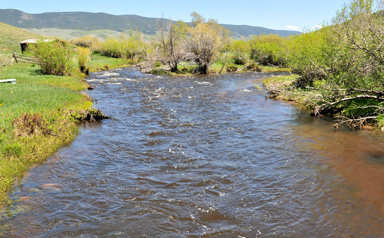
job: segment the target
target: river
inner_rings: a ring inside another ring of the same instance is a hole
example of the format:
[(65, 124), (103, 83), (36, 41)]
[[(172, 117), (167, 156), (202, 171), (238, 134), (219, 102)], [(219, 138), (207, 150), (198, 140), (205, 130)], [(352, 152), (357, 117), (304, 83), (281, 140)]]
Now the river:
[(5, 237), (384, 237), (384, 137), (371, 131), (354, 131), (344, 128), (334, 132), (331, 120), (310, 117), (292, 104), (275, 100), (266, 100), (261, 81), (272, 74), (261, 73), (179, 77), (145, 75), (134, 69), (128, 68), (90, 74), (88, 81), (96, 88), (88, 93), (96, 100), (95, 106), (112, 118), (98, 123), (87, 123), (80, 126), (80, 134), (73, 143), (62, 149), (40, 166), (31, 169), (9, 197), (14, 202), (0, 213), (0, 236)]

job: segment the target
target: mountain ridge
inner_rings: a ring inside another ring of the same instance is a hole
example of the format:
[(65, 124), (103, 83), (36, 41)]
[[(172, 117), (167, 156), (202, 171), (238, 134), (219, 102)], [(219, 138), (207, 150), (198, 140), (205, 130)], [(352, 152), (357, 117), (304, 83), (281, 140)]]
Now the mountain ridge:
[[(35, 14), (31, 14), (15, 9), (0, 9), (0, 22), (2, 22), (17, 27), (26, 29), (33, 28), (39, 29), (48, 28), (53, 28), (79, 30), (87, 30), (87, 31), (104, 29), (107, 30), (123, 31), (131, 29), (137, 29), (146, 34), (153, 35), (156, 31), (156, 23), (160, 18), (143, 17), (138, 15), (115, 15), (101, 12), (97, 13), (85, 12), (50, 12)], [(277, 34), (285, 37), (286, 36), (302, 34), (301, 32), (285, 30), (275, 30), (262, 27), (243, 25), (220, 24), (233, 32), (233, 34), (239, 37), (247, 37), (252, 35), (271, 34)], [(167, 22), (170, 19), (163, 19)]]

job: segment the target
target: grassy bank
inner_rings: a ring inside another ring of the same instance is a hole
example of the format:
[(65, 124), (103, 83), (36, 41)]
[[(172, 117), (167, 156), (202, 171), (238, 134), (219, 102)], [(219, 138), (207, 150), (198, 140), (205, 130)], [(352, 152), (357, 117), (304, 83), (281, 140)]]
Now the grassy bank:
[(69, 111), (75, 111), (86, 110), (92, 106), (92, 102), (78, 92), (87, 88), (87, 84), (76, 78), (70, 77), (47, 76), (39, 74), (39, 67), (28, 64), (15, 64), (4, 69), (0, 74), (0, 78), (17, 78), (17, 84), (13, 85), (4, 83), (0, 84), (0, 196), (0, 205), (5, 201), (7, 192), (9, 192), (17, 178), (21, 178), (31, 165), (42, 162), (59, 148), (73, 140), (77, 133), (77, 129), (76, 124), (69, 115)]
[(89, 66), (90, 72), (94, 72), (99, 71), (112, 69), (122, 67), (127, 67), (131, 66), (126, 62), (128, 61), (121, 58), (114, 58), (98, 55), (100, 54), (94, 54), (91, 61), (90, 60), (87, 64), (88, 68)]
[[(77, 77), (64, 76), (42, 75), (40, 67), (36, 65), (20, 63), (9, 65), (0, 71), (0, 79), (13, 78), (17, 79), (17, 85), (0, 83), (0, 207), (6, 200), (7, 194), (17, 179), (22, 177), (25, 172), (33, 165), (42, 162), (60, 148), (73, 140), (78, 132), (76, 122), (70, 115), (74, 112), (85, 111), (92, 107), (92, 103), (87, 97), (79, 92), (86, 89), (90, 86), (81, 79), (79, 74)], [(126, 61), (122, 59), (111, 58), (98, 55), (94, 55), (92, 60), (87, 65), (91, 72), (127, 66)]]
[[(6, 79), (13, 78), (17, 80), (17, 84), (0, 83), (0, 208), (7, 200), (7, 195), (11, 190), (16, 181), (33, 165), (41, 163), (59, 149), (73, 140), (78, 132), (76, 121), (82, 117), (92, 107), (92, 103), (88, 97), (79, 92), (86, 89), (90, 86), (81, 79), (87, 76), (79, 71), (80, 57), (80, 51), (73, 53), (71, 45), (66, 44), (62, 46), (69, 47), (69, 54), (63, 52), (61, 47), (48, 50), (49, 54), (43, 55), (43, 60), (48, 58), (51, 62), (58, 59), (54, 56), (62, 54), (60, 59), (69, 58), (68, 62), (71, 66), (68, 72), (63, 74), (71, 76), (42, 75), (43, 69), (37, 64), (11, 63), (12, 52), (21, 53), (19, 42), (32, 38), (42, 39), (42, 37), (33, 33), (1, 23), (0, 24), (0, 79)], [(102, 56), (95, 54), (83, 63), (90, 72), (110, 69), (127, 66), (126, 60)], [(40, 45), (38, 49), (45, 50), (44, 46)], [(56, 64), (57, 68), (62, 67)]]
[(294, 84), (298, 77), (298, 75), (293, 74), (286, 76), (280, 76), (267, 78), (263, 80), (263, 85), (267, 92), (267, 97), (296, 103), (300, 107), (306, 107), (306, 102), (308, 98), (306, 96), (304, 91), (298, 88), (293, 87)]
[[(356, 110), (365, 110), (371, 108), (381, 108), (380, 104), (375, 101), (382, 96), (382, 91), (368, 90), (340, 89), (336, 91), (332, 88), (328, 88), (324, 87), (325, 81), (319, 81), (315, 83), (314, 87), (301, 88), (296, 86), (301, 77), (294, 74), (287, 76), (282, 76), (267, 78), (263, 80), (263, 85), (267, 92), (267, 97), (291, 102), (295, 103), (297, 107), (310, 111), (313, 116), (328, 116), (334, 118), (335, 121), (334, 128), (337, 129), (344, 124), (353, 129), (375, 129), (384, 133), (384, 116), (368, 116), (361, 119), (362, 120), (348, 118), (356, 114)], [(334, 102), (329, 102), (324, 95), (336, 95), (341, 92), (342, 94), (349, 93), (349, 98), (340, 98), (339, 101)], [(366, 93), (365, 97), (354, 96), (356, 92), (360, 93), (362, 91)], [(352, 103), (348, 100), (354, 100)]]

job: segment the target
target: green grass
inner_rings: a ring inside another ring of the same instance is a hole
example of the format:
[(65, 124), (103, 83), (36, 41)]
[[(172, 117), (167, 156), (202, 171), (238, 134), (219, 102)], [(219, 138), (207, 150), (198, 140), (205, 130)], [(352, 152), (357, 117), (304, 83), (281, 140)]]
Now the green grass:
[(27, 39), (34, 38), (41, 38), (41, 36), (37, 34), (15, 27), (0, 22), (0, 47), (1, 51), (0, 53), (9, 53), (7, 54), (14, 52), (21, 53), (21, 51), (20, 42)]
[(275, 66), (261, 66), (262, 70), (262, 72), (270, 73), (279, 72), (291, 72), (291, 69), (289, 68), (283, 68)]
[(17, 84), (33, 84), (48, 85), (57, 87), (66, 88), (76, 91), (84, 90), (87, 89), (87, 84), (82, 82), (78, 78), (72, 77), (67, 77), (48, 75), (41, 75), (39, 66), (30, 64), (25, 64), (22, 63), (18, 64), (14, 64), (10, 67), (7, 67), (1, 74), (1, 78), (13, 78), (17, 79)]
[[(71, 72), (74, 76), (63, 76), (42, 75), (40, 66), (31, 64), (9, 64), (13, 51), (20, 53), (20, 41), (30, 38), (41, 38), (37, 35), (5, 24), (0, 23), (0, 79), (16, 78), (17, 84), (0, 83), (0, 209), (7, 201), (7, 194), (11, 191), (14, 184), (32, 165), (42, 162), (60, 148), (73, 140), (77, 134), (77, 125), (70, 114), (88, 109), (92, 106), (92, 102), (79, 92), (87, 88), (88, 84), (81, 80), (82, 76), (78, 70)], [(93, 71), (126, 66), (128, 62), (122, 59), (116, 59), (95, 55), (93, 61), (87, 63), (89, 68)]]
[[(106, 29), (96, 30), (82, 30), (70, 29), (48, 28), (37, 29), (35, 28), (27, 28), (29, 29), (25, 29), (25, 30), (35, 34), (42, 35), (48, 37), (58, 37), (63, 39), (70, 40), (81, 37), (86, 36), (90, 36), (95, 37), (101, 40), (104, 40), (108, 38), (118, 38), (122, 33), (121, 31), (111, 30)], [(153, 35), (143, 34), (145, 40), (146, 40), (150, 41), (153, 37)]]
[(121, 32), (112, 30), (94, 30), (90, 31), (84, 30), (62, 29), (56, 28), (43, 28), (41, 29), (31, 28), (26, 30), (37, 34), (42, 35), (49, 37), (58, 37), (64, 39), (69, 40), (77, 38), (84, 36), (92, 36), (96, 37), (100, 39), (105, 39), (109, 37), (119, 37), (121, 34)]
[[(77, 92), (87, 88), (87, 84), (76, 78), (72, 77), (68, 77), (48, 76), (39, 74), (39, 67), (28, 64), (15, 64), (4, 69), (0, 74), (0, 78), (17, 78), (17, 85), (0, 83), (0, 198), (0, 207), (6, 199), (6, 195), (12, 187), (16, 179), (24, 174), (31, 165), (42, 162), (59, 148), (72, 140), (77, 135), (77, 127), (74, 121), (68, 116), (70, 111), (78, 111), (87, 109), (92, 106), (92, 102), (88, 101), (85, 97)], [(35, 133), (28, 136), (24, 136), (18, 135), (17, 131), (25, 129), (14, 123), (27, 113), (29, 115), (38, 115), (52, 134)]]
[(99, 71), (104, 70), (122, 67), (127, 67), (131, 65), (129, 61), (119, 58), (114, 58), (98, 55), (100, 54), (94, 54), (92, 58), (94, 58), (92, 60), (87, 63), (87, 67), (89, 67), (91, 72)]
[(298, 75), (292, 74), (294, 75), (282, 76), (272, 77), (264, 79), (263, 82), (264, 86), (270, 86), (276, 84), (288, 84), (292, 83), (297, 79)]
[(12, 57), (12, 52), (21, 53), (21, 49), (20, 42), (27, 39), (33, 38), (37, 38), (42, 37), (38, 35), (18, 28), (0, 22), (0, 72), (2, 72), (6, 66), (10, 64)]
[(304, 89), (290, 87), (296, 80), (299, 76), (295, 74), (284, 76), (280, 76), (267, 78), (263, 80), (263, 84), (265, 89), (270, 92), (276, 90), (280, 92), (273, 97), (280, 100), (294, 102), (298, 107), (308, 109), (312, 109), (309, 103), (308, 99), (313, 93), (317, 94), (314, 90), (313, 92), (302, 90)]

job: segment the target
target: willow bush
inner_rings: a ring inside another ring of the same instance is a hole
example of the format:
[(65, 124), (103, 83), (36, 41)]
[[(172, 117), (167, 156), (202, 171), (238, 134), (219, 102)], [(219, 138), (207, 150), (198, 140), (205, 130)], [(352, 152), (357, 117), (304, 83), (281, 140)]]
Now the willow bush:
[(287, 51), (285, 46), (286, 38), (282, 37), (278, 35), (271, 34), (269, 35), (254, 36), (249, 42), (251, 54), (250, 57), (261, 65), (265, 65), (266, 66), (270, 65), (277, 66), (286, 66), (287, 62), (287, 54), (286, 56)]
[(74, 69), (74, 65), (73, 60), (75, 53), (74, 48), (68, 43), (57, 40), (48, 42), (40, 41), (33, 45), (28, 46), (36, 59), (38, 64), (41, 68), (42, 74), (51, 75), (63, 76), (67, 76), (71, 75)]
[(81, 72), (84, 72), (86, 68), (87, 62), (91, 60), (92, 51), (88, 48), (82, 47), (78, 47), (76, 50), (78, 57), (78, 64)]
[(96, 44), (93, 47), (94, 52), (98, 53), (101, 55), (115, 58), (134, 59), (140, 59), (144, 57), (146, 53), (145, 49), (147, 45), (146, 45), (141, 34), (142, 33), (130, 31), (129, 35), (123, 34), (117, 38), (108, 38), (104, 41)]
[(312, 86), (315, 80), (321, 80), (327, 78), (329, 69), (331, 67), (335, 52), (333, 52), (333, 45), (329, 38), (328, 32), (325, 28), (319, 31), (302, 34), (298, 36), (294, 36), (287, 40), (285, 43), (287, 51), (287, 65), (296, 73), (302, 76), (299, 83), (299, 86), (305, 86), (307, 85)]
[(93, 48), (91, 47), (99, 42), (98, 38), (90, 36), (85, 36), (71, 40), (71, 43), (77, 46), (89, 48)]

